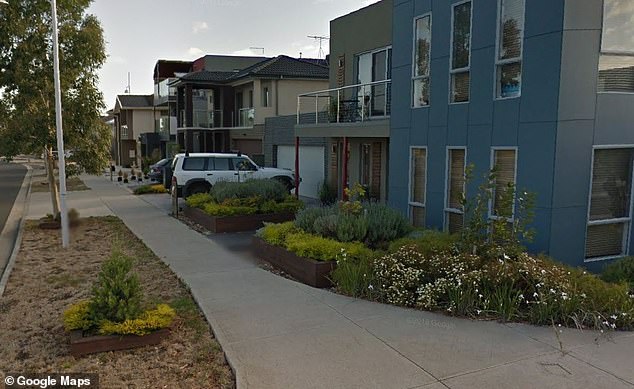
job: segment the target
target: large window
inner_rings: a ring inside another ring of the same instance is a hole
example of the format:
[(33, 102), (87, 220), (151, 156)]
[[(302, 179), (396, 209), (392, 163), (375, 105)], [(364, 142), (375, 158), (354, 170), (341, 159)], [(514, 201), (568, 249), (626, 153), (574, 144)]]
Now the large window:
[(451, 75), (450, 96), (450, 102), (455, 103), (468, 102), (470, 97), (470, 75), (471, 33), (471, 21), (472, 5), (471, 1), (466, 1), (453, 6), (452, 21), (451, 57), (450, 70)]
[(514, 192), (516, 181), (516, 163), (517, 153), (516, 149), (495, 148), (492, 153), (492, 167), (495, 174), (495, 183), (490, 213), (494, 217), (502, 217), (512, 219), (514, 215)]
[(356, 84), (360, 85), (357, 89), (357, 101), (352, 103), (357, 106), (355, 108), (356, 114), (364, 118), (373, 116), (378, 117), (382, 117), (390, 115), (391, 101), (391, 90), (389, 80), (391, 80), (391, 61), (392, 49), (388, 47), (356, 55), (354, 60), (355, 64), (354, 68), (355, 74)]
[(598, 92), (619, 92), (634, 93), (634, 41), (632, 37), (634, 33), (634, 8), (632, 0), (604, 0), (604, 6), (601, 53), (599, 64)]
[(592, 176), (589, 210), (589, 218), (586, 237), (586, 260), (595, 260), (599, 258), (616, 257), (625, 255), (627, 251), (627, 245), (631, 221), (631, 195), (634, 149), (628, 148), (621, 149), (595, 149)]
[(421, 107), (429, 105), (430, 97), (430, 79), (431, 39), (431, 15), (427, 15), (415, 19), (414, 27), (415, 27), (414, 39), (413, 72), (413, 107)]
[(461, 231), (464, 223), (464, 218), (463, 199), (465, 190), (466, 148), (449, 148), (447, 158), (447, 173), (445, 215), (445, 227), (448, 232), (452, 234)]
[(417, 147), (412, 147), (410, 150), (410, 194), (409, 199), (410, 213), (410, 217), (413, 225), (417, 227), (425, 227), (426, 181), (427, 148)]
[(498, 27), (498, 36), (496, 62), (496, 98), (510, 98), (519, 96), (521, 92), (522, 61), (525, 5), (525, 0), (499, 0), (498, 15), (499, 24)]

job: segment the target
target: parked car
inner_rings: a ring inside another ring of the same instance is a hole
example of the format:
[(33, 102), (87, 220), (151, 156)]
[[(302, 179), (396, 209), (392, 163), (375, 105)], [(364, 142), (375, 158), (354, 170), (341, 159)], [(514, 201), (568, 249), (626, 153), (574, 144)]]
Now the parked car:
[(172, 161), (172, 159), (165, 158), (150, 166), (149, 169), (149, 178), (151, 181), (155, 181), (163, 183), (164, 168), (170, 165)]
[(217, 181), (245, 181), (249, 179), (275, 179), (285, 184), (289, 191), (295, 187), (294, 172), (287, 169), (261, 167), (256, 164), (246, 155), (230, 153), (192, 153), (190, 154), (179, 154), (175, 156), (171, 167), (173, 172), (172, 185), (177, 191), (178, 197), (187, 197), (194, 194), (208, 192)]

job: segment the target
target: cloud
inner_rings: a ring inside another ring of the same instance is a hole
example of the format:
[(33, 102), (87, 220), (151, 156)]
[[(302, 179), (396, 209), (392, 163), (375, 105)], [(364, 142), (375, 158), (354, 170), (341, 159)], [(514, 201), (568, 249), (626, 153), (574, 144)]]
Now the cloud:
[(109, 62), (115, 64), (125, 64), (128, 62), (126, 58), (119, 56), (114, 55), (109, 55), (108, 58)]
[(204, 55), (204, 51), (201, 49), (196, 47), (192, 47), (187, 50), (187, 56), (191, 58), (195, 58), (196, 59)]
[(256, 50), (248, 49), (241, 49), (243, 50), (239, 50), (232, 52), (232, 55), (243, 56), (262, 56), (262, 51), (260, 50), (254, 51)]
[(192, 32), (193, 34), (197, 34), (200, 32), (205, 31), (209, 29), (209, 27), (207, 23), (203, 21), (194, 21), (192, 24)]

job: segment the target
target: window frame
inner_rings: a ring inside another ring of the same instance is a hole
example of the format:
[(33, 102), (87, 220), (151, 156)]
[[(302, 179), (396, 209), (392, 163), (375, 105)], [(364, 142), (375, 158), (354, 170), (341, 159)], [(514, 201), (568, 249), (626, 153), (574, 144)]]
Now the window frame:
[[(451, 9), (450, 40), (449, 67), (449, 97), (448, 95), (449, 105), (460, 104), (469, 104), (471, 100), (471, 60), (472, 52), (473, 30), (473, 0), (462, 0), (462, 1), (452, 4)], [(471, 3), (470, 22), (469, 45), (469, 65), (466, 67), (457, 69), (453, 69), (454, 44), (455, 16), (454, 8), (467, 3)], [(457, 74), (461, 74), (464, 73), (469, 73), (469, 98), (467, 101), (459, 102), (453, 102), (453, 76)]]
[[(613, 57), (617, 56), (630, 57), (634, 58), (634, 50), (605, 50), (603, 47), (603, 38), (605, 27), (605, 1), (608, 0), (603, 0), (603, 5), (601, 11), (601, 28), (599, 46), (599, 62), (598, 66), (600, 66), (601, 60), (603, 56)], [(598, 91), (597, 89), (597, 94), (615, 94), (630, 95), (634, 94), (634, 91), (629, 92), (621, 91)], [(599, 76), (597, 72), (597, 80)], [(601, 70), (599, 68), (598, 72)]]
[(443, 221), (444, 231), (449, 232), (449, 219), (448, 214), (451, 213), (458, 215), (462, 215), (464, 221), (464, 209), (449, 208), (449, 204), (450, 198), (449, 194), (451, 175), (451, 170), (450, 151), (455, 150), (463, 150), (464, 154), (463, 173), (465, 180), (463, 184), (463, 192), (466, 196), (466, 187), (467, 183), (466, 179), (467, 157), (467, 146), (447, 146), (446, 148), (445, 191), (445, 195), (443, 215), (444, 219)]
[[(634, 144), (619, 144), (617, 145), (594, 145), (592, 149), (592, 153), (590, 174), (585, 232), (584, 235), (584, 263), (599, 262), (621, 258), (630, 255), (630, 251), (633, 218), (632, 213), (634, 210), (634, 164), (630, 167), (631, 171), (630, 201), (629, 208), (629, 218), (617, 218), (591, 221), (592, 185), (593, 187), (595, 152), (599, 150), (624, 149), (632, 149), (634, 154)], [(624, 235), (622, 245), (622, 254), (592, 258), (586, 258), (586, 249), (588, 234), (588, 227), (599, 225), (608, 225), (611, 224), (628, 224), (624, 230)]]
[[(428, 148), (427, 146), (413, 146), (413, 145), (409, 147), (408, 170), (408, 215), (411, 223), (413, 220), (413, 208), (415, 207), (422, 208), (426, 211), (427, 192), (428, 186), (428, 163), (429, 159)], [(425, 150), (425, 180), (424, 203), (412, 201), (413, 177), (413, 166), (412, 159), (414, 150)], [(425, 217), (426, 220), (426, 214)]]
[[(501, 47), (500, 43), (502, 31), (501, 32), (502, 12), (502, 3), (507, 0), (497, 0), (497, 12), (496, 23), (497, 23), (495, 59), (494, 70), (494, 86), (493, 93), (494, 100), (508, 100), (520, 98), (522, 94), (523, 84), (523, 69), (524, 42), (526, 26), (526, 0), (521, 0), (523, 3), (523, 26), (520, 37), (521, 45), (520, 56), (513, 58), (500, 60), (500, 51)], [(507, 97), (502, 97), (499, 88), (500, 84), (501, 70), (502, 66), (516, 64), (517, 63), (521, 65), (520, 75), (520, 89), (518, 95)]]
[(514, 170), (514, 176), (513, 181), (515, 186), (515, 190), (513, 202), (512, 207), (512, 214), (510, 218), (500, 216), (493, 214), (494, 210), (495, 190), (493, 195), (488, 202), (488, 219), (493, 220), (506, 219), (509, 223), (514, 222), (515, 218), (517, 189), (518, 165), (519, 153), (518, 146), (491, 146), (490, 161), (490, 171), (495, 167), (495, 155), (496, 151), (515, 151)]
[[(411, 109), (428, 108), (431, 104), (431, 59), (433, 36), (432, 22), (433, 23), (432, 11), (414, 17), (413, 22), (413, 36), (412, 40), (413, 44), (412, 51), (412, 64), (411, 97)], [(423, 18), (429, 17), (430, 42), (429, 49), (429, 58), (428, 75), (416, 76), (416, 52), (417, 48), (416, 35), (416, 27), (418, 20), (423, 19)], [(429, 90), (429, 103), (425, 105), (416, 106), (414, 102), (415, 98), (414, 93), (415, 93), (415, 89), (414, 85), (417, 80), (428, 80)]]

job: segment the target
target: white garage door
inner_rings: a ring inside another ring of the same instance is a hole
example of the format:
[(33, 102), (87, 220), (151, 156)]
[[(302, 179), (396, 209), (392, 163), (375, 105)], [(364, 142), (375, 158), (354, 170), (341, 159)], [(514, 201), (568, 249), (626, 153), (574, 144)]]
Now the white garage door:
[[(300, 146), (300, 175), (302, 179), (300, 186), (299, 195), (314, 198), (318, 198), (318, 190), (325, 177), (324, 168), (324, 147), (310, 146)], [(295, 170), (295, 146), (278, 146), (277, 153), (277, 164), (278, 168), (286, 168)]]

